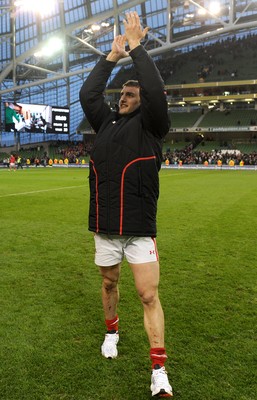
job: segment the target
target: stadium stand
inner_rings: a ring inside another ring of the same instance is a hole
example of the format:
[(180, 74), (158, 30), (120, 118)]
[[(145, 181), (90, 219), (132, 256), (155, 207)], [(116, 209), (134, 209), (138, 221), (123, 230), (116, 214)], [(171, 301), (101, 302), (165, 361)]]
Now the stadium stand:
[[(219, 40), (212, 44), (200, 45), (193, 48), (187, 51), (179, 53), (171, 51), (155, 61), (165, 81), (165, 85), (170, 85), (190, 83), (197, 83), (201, 77), (206, 82), (252, 79), (256, 79), (256, 69), (253, 63), (246, 63), (245, 60), (257, 57), (256, 45), (256, 35), (248, 35), (241, 38), (231, 37), (224, 40)], [(135, 79), (134, 69), (130, 67), (123, 67), (118, 73), (109, 86), (111, 88), (120, 88), (124, 80)]]
[(257, 120), (257, 110), (250, 110), (230, 109), (226, 109), (223, 111), (218, 111), (214, 110), (212, 111), (208, 111), (198, 126), (201, 127), (227, 127), (244, 126), (248, 126), (255, 125)]
[(183, 112), (171, 112), (170, 110), (170, 115), (171, 127), (174, 128), (186, 128), (194, 126), (194, 125), (198, 120), (201, 116), (201, 111)]

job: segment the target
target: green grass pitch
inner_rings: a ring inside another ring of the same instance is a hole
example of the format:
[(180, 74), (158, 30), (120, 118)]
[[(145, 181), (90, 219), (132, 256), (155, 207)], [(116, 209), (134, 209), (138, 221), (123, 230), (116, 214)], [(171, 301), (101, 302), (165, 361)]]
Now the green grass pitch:
[[(120, 325), (119, 357), (115, 360), (105, 360), (100, 353), (100, 346), (105, 333), (100, 290), (101, 279), (93, 261), (94, 247), (92, 234), (87, 231), (88, 189), (88, 169), (70, 169), (32, 168), (12, 172), (0, 170), (0, 356), (0, 399), (8, 400), (151, 400), (149, 347), (143, 327), (143, 312), (135, 290), (132, 276), (127, 263), (123, 264), (120, 285), (121, 298), (119, 307)], [(253, 171), (227, 171), (163, 170), (160, 174), (160, 191), (157, 241), (161, 266), (160, 295), (166, 318), (166, 346), (169, 358), (166, 365), (176, 400), (256, 400), (257, 394), (257, 173)]]

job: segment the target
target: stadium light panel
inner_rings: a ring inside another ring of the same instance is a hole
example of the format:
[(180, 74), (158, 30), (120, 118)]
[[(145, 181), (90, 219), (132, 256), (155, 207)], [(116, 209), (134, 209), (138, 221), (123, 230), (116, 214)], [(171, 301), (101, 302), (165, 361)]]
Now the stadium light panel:
[(50, 57), (62, 49), (64, 45), (63, 41), (59, 38), (57, 37), (53, 37), (55, 38), (52, 38), (47, 42), (45, 46), (43, 46), (41, 50), (35, 53), (34, 52), (34, 56), (38, 58), (43, 57)]
[(94, 24), (91, 26), (92, 31), (99, 31), (101, 29), (100, 25)]
[(21, 11), (29, 11), (38, 13), (42, 16), (46, 15), (52, 12), (57, 2), (56, 0), (44, 0), (44, 2), (37, 2), (34, 0), (17, 0), (14, 2), (14, 6)]
[(213, 14), (219, 14), (220, 10), (220, 3), (216, 1), (212, 2), (211, 2), (209, 7), (209, 11)]
[(198, 15), (202, 16), (205, 15), (206, 15), (206, 10), (202, 8), (198, 9)]

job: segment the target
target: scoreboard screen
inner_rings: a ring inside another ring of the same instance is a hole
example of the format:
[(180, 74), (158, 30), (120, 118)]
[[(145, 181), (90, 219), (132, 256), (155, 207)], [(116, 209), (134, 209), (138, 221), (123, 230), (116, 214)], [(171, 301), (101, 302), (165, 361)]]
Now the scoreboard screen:
[(31, 104), (19, 103), (9, 101), (11, 102), (5, 102), (5, 130), (8, 132), (20, 132), (43, 133), (49, 133), (62, 134), (69, 133), (69, 117), (70, 111), (68, 107), (64, 107), (45, 105)]

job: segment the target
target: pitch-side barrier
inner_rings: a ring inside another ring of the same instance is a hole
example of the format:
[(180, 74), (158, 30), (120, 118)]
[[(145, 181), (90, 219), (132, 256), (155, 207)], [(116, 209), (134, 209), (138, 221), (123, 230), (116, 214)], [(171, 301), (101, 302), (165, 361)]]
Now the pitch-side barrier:
[[(172, 164), (172, 165), (167, 166), (167, 165), (162, 164), (161, 168), (164, 169), (188, 170), (239, 170), (244, 171), (246, 170), (257, 171), (257, 165), (249, 165), (241, 166), (237, 165), (233, 166), (225, 165), (220, 166), (214, 165), (209, 165), (207, 166), (199, 164), (191, 164), (187, 165), (187, 164), (181, 166)], [(85, 164), (67, 164), (69, 165), (61, 164), (53, 164), (52, 167), (55, 168), (88, 168), (89, 164), (87, 163)]]

